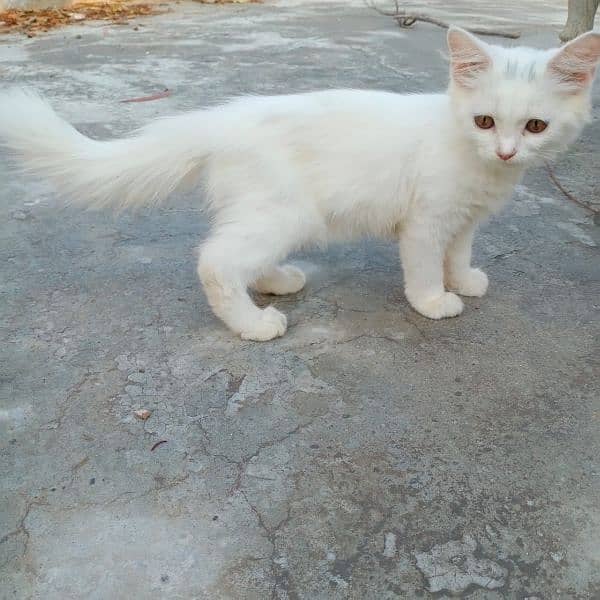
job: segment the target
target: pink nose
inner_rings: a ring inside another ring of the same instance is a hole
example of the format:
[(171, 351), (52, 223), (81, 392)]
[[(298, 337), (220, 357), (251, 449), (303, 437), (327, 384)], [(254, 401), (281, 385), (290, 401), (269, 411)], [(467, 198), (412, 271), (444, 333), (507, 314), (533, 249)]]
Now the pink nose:
[(509, 160), (516, 154), (516, 150), (511, 151), (513, 152), (508, 153), (496, 152), (497, 156), (504, 161), (508, 161)]

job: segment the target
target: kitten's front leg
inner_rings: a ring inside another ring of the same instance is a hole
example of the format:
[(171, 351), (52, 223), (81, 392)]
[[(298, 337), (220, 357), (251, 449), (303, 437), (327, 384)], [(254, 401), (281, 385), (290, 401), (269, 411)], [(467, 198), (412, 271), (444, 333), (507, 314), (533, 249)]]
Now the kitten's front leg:
[(463, 296), (481, 297), (486, 293), (488, 286), (488, 279), (486, 274), (479, 269), (470, 267), (473, 238), (475, 224), (470, 224), (452, 238), (447, 248), (444, 267), (445, 273), (445, 282), (447, 289), (454, 291)]
[(438, 319), (457, 316), (463, 311), (463, 303), (455, 293), (445, 291), (443, 277), (443, 266), (446, 241), (438, 231), (423, 226), (417, 227), (413, 226), (405, 228), (400, 239), (400, 252), (404, 275), (406, 297), (414, 309), (424, 316), (433, 319)]

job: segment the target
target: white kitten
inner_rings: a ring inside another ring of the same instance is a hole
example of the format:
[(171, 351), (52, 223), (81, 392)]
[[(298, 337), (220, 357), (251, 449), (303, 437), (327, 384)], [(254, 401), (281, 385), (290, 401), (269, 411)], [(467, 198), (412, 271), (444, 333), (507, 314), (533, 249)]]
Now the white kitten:
[(485, 44), (463, 30), (452, 28), (448, 34), (452, 78), (446, 94), (400, 95), (385, 92), (345, 90), (283, 96), (239, 99), (223, 106), (159, 120), (126, 139), (96, 142), (82, 135), (56, 115), (38, 96), (15, 89), (0, 96), (0, 138), (32, 171), (47, 175), (82, 203), (136, 205), (161, 201), (183, 182), (202, 177), (214, 223), (211, 234), (201, 247), (198, 270), (213, 312), (244, 339), (269, 340), (286, 332), (286, 316), (271, 306), (261, 311), (251, 300), (247, 287), (273, 294), (297, 293), (306, 281), (300, 269), (282, 263), (290, 252), (311, 244), (360, 235), (389, 235), (399, 240), (406, 296), (417, 312), (434, 319), (459, 315), (464, 306), (457, 294), (482, 297), (489, 285), (485, 273), (470, 266), (474, 226), (509, 198), (525, 167), (542, 158), (551, 158), (576, 138), (590, 114), (590, 87), (600, 55), (600, 33), (586, 33), (559, 50), (508, 49)]

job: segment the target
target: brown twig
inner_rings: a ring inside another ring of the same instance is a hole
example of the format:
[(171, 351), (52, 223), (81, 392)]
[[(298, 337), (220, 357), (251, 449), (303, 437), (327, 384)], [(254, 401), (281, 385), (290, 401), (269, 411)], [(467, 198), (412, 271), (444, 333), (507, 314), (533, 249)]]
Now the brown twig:
[(165, 98), (171, 95), (171, 91), (169, 89), (165, 89), (160, 92), (147, 96), (128, 99), (122, 100), (119, 102), (124, 103), (137, 103), (151, 101), (160, 99)]
[(563, 186), (554, 173), (549, 163), (545, 161), (545, 167), (550, 179), (555, 185), (563, 194), (566, 198), (570, 200), (574, 203), (596, 215), (600, 215), (600, 210), (596, 209), (593, 207), (583, 202), (577, 198)]
[(161, 440), (157, 442), (151, 447), (150, 451), (153, 451), (161, 445), (167, 443), (167, 440)]
[[(401, 28), (410, 28), (418, 21), (429, 23), (445, 29), (449, 28), (450, 24), (431, 16), (422, 14), (414, 13), (400, 8), (398, 0), (394, 0), (395, 12), (385, 11), (377, 7), (374, 2), (370, 0), (366, 0), (367, 6), (380, 14), (393, 17)], [(466, 28), (470, 32), (478, 35), (503, 37), (511, 39), (516, 39), (521, 36), (521, 32), (511, 31), (503, 31), (486, 28), (478, 28)]]

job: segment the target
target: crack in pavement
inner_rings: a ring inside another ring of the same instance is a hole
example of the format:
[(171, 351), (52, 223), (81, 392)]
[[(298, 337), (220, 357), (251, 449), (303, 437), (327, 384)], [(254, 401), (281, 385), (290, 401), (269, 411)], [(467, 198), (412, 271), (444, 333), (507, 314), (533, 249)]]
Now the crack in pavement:
[(268, 558), (271, 564), (272, 575), (274, 579), (271, 591), (271, 600), (277, 600), (277, 586), (282, 582), (285, 586), (285, 590), (289, 589), (289, 585), (290, 573), (286, 568), (277, 562), (276, 557), (277, 550), (276, 537), (279, 532), (288, 524), (291, 519), (291, 507), (288, 501), (286, 515), (277, 525), (270, 527), (266, 524), (260, 512), (249, 500), (244, 490), (240, 490), (240, 494), (256, 517), (260, 528), (264, 533), (266, 538), (272, 547), (270, 556)]
[(81, 393), (82, 389), (85, 385), (93, 376), (102, 374), (98, 372), (85, 371), (87, 372), (81, 377), (80, 381), (73, 386), (67, 393), (63, 401), (58, 403), (58, 416), (47, 423), (42, 427), (46, 429), (57, 429), (61, 428), (69, 408), (70, 401), (75, 397)]
[[(27, 554), (29, 549), (30, 533), (28, 528), (26, 527), (25, 523), (31, 511), (34, 506), (43, 506), (48, 504), (45, 498), (35, 498), (33, 499), (27, 500), (24, 512), (17, 522), (17, 527), (0, 538), (0, 544), (6, 543), (11, 538), (22, 534), (25, 536), (23, 552), (21, 558), (24, 558)], [(7, 562), (11, 559), (8, 557)]]
[(221, 458), (225, 460), (230, 464), (236, 465), (238, 469), (235, 481), (227, 492), (227, 497), (230, 497), (236, 493), (241, 491), (242, 479), (250, 461), (258, 456), (264, 449), (272, 447), (284, 441), (290, 437), (300, 432), (314, 423), (315, 419), (311, 419), (310, 421), (298, 424), (295, 428), (278, 438), (261, 443), (253, 453), (243, 458), (239, 461), (234, 460), (223, 454), (207, 454), (215, 458)]

